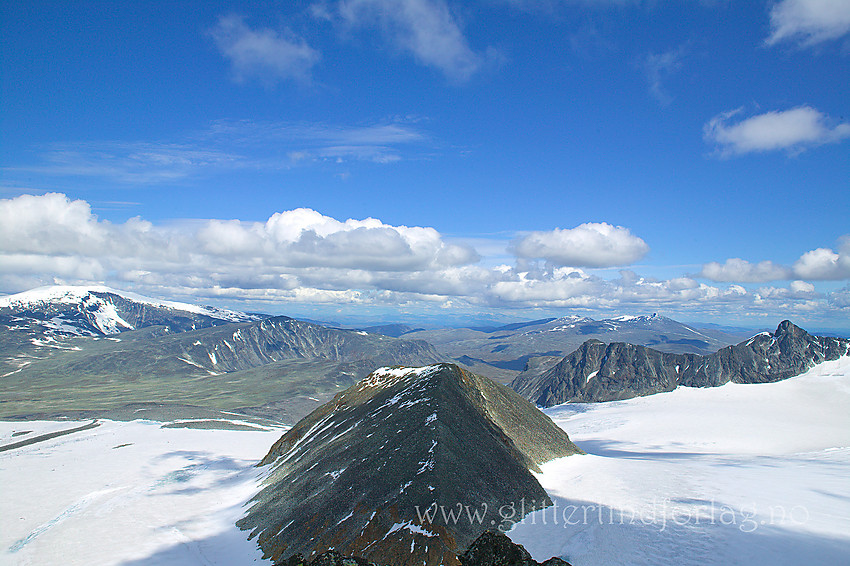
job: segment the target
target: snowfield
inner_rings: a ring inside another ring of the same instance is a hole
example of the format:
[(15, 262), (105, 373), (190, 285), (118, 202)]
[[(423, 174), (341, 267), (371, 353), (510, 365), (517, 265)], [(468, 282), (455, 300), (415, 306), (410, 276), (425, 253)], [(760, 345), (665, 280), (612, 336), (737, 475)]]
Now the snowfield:
[[(160, 423), (145, 421), (120, 422), (102, 421), (99, 427), (0, 453), (0, 564), (31, 565), (217, 565), (223, 566), (262, 563), (260, 549), (233, 525), (243, 512), (245, 503), (257, 490), (260, 471), (254, 467), (283, 432), (281, 428), (257, 432), (160, 428)], [(0, 422), (2, 446), (47, 432), (73, 428), (85, 423), (69, 422)], [(33, 433), (12, 437), (12, 431), (28, 431)]]
[[(545, 464), (538, 477), (557, 505), (530, 515), (507, 533), (540, 560), (559, 554), (576, 566), (627, 564), (735, 565), (850, 564), (850, 357), (822, 364), (804, 375), (774, 384), (745, 385), (729, 384), (713, 389), (680, 388), (669, 393), (611, 403), (562, 405), (546, 411), (589, 455), (568, 457)], [(0, 452), (0, 563), (13, 565), (237, 565), (265, 563), (255, 543), (233, 525), (246, 509), (245, 502), (257, 491), (261, 472), (253, 466), (282, 434), (282, 428), (260, 432), (161, 428), (159, 423), (102, 421), (99, 427)], [(86, 422), (0, 422), (0, 448), (21, 440), (86, 424)]]
[(850, 357), (831, 362), (825, 362), (803, 375), (774, 384), (728, 385), (707, 389), (679, 388), (671, 392), (619, 402), (592, 404), (566, 404), (545, 410), (588, 455), (561, 459), (545, 464), (538, 479), (557, 505), (530, 515), (507, 534), (522, 545), (538, 560), (560, 555), (575, 566), (623, 564), (735, 565), (850, 564)]

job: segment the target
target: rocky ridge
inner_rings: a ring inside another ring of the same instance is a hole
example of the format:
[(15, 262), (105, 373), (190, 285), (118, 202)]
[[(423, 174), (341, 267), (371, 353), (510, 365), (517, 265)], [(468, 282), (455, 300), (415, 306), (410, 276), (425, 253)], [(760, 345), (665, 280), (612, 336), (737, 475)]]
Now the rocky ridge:
[(544, 319), (495, 327), (461, 328), (445, 328), (426, 330), (413, 330), (403, 334), (406, 339), (422, 339), (434, 345), (441, 354), (464, 365), (472, 371), (504, 383), (510, 382), (529, 364), (552, 366), (590, 338), (606, 342), (622, 342), (646, 346), (663, 352), (709, 354), (725, 346), (736, 343), (742, 337), (717, 330), (699, 329), (657, 314), (641, 316), (620, 316), (599, 320), (578, 316)]
[(763, 383), (783, 380), (803, 373), (815, 365), (850, 353), (850, 339), (814, 336), (786, 320), (779, 324), (774, 333), (762, 333), (736, 345), (728, 346), (708, 355), (666, 353), (643, 346), (621, 343), (606, 344), (597, 340), (589, 340), (552, 367), (529, 367), (510, 384), (513, 389), (537, 405), (546, 407), (570, 401), (589, 402), (618, 400), (673, 390), (678, 386), (711, 387), (728, 383)]

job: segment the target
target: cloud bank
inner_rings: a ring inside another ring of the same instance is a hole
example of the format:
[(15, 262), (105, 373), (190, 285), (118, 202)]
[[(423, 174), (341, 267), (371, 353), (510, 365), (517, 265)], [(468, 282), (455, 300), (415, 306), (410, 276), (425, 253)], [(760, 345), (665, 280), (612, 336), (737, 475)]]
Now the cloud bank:
[(718, 282), (762, 282), (791, 279), (792, 271), (787, 268), (769, 261), (764, 261), (754, 264), (740, 258), (732, 258), (726, 260), (723, 264), (716, 262), (710, 262), (703, 266), (700, 276)]
[[(286, 312), (287, 305), (360, 305), (412, 312), (448, 308), (477, 313), (498, 310), (529, 314), (534, 310), (556, 310), (691, 313), (695, 316), (728, 316), (730, 312), (755, 314), (839, 311), (848, 308), (845, 290), (822, 296), (808, 280), (840, 280), (850, 278), (850, 238), (841, 239), (837, 252), (824, 247), (806, 253), (789, 269), (769, 262), (753, 265), (739, 259), (705, 266), (701, 275), (658, 280), (625, 269), (612, 279), (599, 276), (589, 268), (633, 263), (649, 252), (646, 243), (625, 228), (600, 222), (524, 235), (514, 242), (515, 264), (484, 267), (475, 248), (450, 241), (433, 228), (387, 224), (375, 218), (339, 220), (305, 208), (274, 213), (263, 223), (220, 218), (159, 226), (138, 217), (119, 224), (98, 219), (87, 202), (52, 193), (39, 196), (25, 195), (0, 201), (0, 288), (8, 293), (50, 283), (101, 283), (154, 296), (233, 304), (260, 311)], [(787, 287), (746, 288), (739, 283), (795, 278)], [(697, 281), (698, 277), (731, 284), (719, 286)]]
[(830, 248), (820, 248), (806, 252), (788, 268), (770, 261), (764, 261), (754, 264), (739, 258), (728, 259), (722, 264), (715, 262), (705, 264), (699, 276), (717, 282), (761, 282), (797, 279), (813, 281), (838, 281), (850, 279), (850, 236), (844, 236), (839, 239), (837, 252)]

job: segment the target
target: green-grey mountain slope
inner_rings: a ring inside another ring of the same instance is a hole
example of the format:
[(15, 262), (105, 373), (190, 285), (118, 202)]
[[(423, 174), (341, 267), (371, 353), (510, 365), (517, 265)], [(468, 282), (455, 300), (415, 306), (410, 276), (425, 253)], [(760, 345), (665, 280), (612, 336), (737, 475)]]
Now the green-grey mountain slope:
[[(0, 328), (0, 342), (6, 344), (6, 367), (2, 377), (4, 387), (0, 393), (0, 416), (40, 415), (82, 410), (107, 410), (138, 402), (168, 403), (233, 410), (253, 406), (253, 414), (280, 413), (280, 404), (288, 404), (292, 423), (332, 395), (357, 381), (375, 368), (390, 364), (425, 364), (440, 361), (440, 355), (424, 341), (398, 339), (362, 332), (329, 328), (284, 317), (273, 317), (255, 321), (228, 323), (179, 333), (160, 325), (103, 337), (55, 335), (33, 338), (14, 328)], [(32, 346), (28, 349), (14, 350), (18, 342)]]

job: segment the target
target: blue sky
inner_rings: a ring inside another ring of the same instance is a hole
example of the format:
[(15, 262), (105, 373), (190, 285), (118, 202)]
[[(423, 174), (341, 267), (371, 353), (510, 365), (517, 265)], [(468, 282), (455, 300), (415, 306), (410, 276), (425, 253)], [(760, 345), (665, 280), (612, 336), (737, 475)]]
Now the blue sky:
[(145, 3), (8, 1), (0, 9), (0, 292), (12, 293), (43, 284), (99, 282), (144, 294), (318, 318), (376, 317), (418, 320), (516, 319), (569, 314), (661, 313), (684, 319), (769, 327), (785, 317), (816, 328), (849, 328), (850, 312), (850, 4), (841, 0), (783, 0), (772, 2), (581, 0), (349, 0), (304, 2), (195, 2)]

